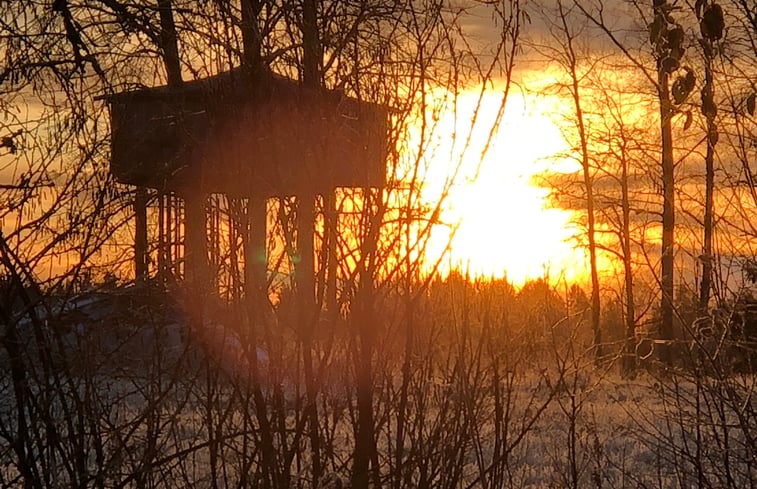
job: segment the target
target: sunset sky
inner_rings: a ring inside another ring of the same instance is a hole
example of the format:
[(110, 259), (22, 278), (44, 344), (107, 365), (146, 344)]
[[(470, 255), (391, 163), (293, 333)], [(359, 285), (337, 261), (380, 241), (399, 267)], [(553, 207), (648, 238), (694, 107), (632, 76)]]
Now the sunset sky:
[[(440, 144), (428, 153), (430, 187), (436, 179), (441, 179), (447, 165), (435, 160), (453, 153), (452, 161), (462, 157), (461, 176), (447, 197), (441, 219), (450, 226), (435, 229), (429, 253), (433, 255), (450, 246), (449, 254), (442, 263), (440, 272), (455, 267), (472, 276), (506, 278), (520, 286), (527, 280), (548, 276), (553, 280), (585, 280), (585, 262), (583, 252), (575, 247), (572, 213), (552, 206), (548, 198), (549, 190), (540, 186), (537, 177), (546, 169), (565, 171), (571, 169), (571, 162), (559, 156), (567, 150), (560, 131), (549, 113), (550, 103), (543, 97), (518, 91), (512, 93), (506, 102), (505, 111), (490, 144), (486, 144), (502, 103), (502, 91), (495, 88), (487, 91), (479, 103), (480, 92), (471, 89), (460, 97), (456, 124), (452, 113), (439, 126)], [(456, 139), (463, 139), (470, 132), (470, 120), (476, 111), (478, 120), (467, 148), (447, 148)]]
[[(475, 276), (507, 277), (516, 284), (548, 274), (551, 280), (587, 281), (588, 271), (583, 227), (575, 225), (585, 221), (585, 202), (580, 201), (581, 188), (575, 187), (576, 208), (565, 196), (550, 197), (552, 183), (580, 180), (572, 100), (564, 84), (567, 80), (562, 69), (551, 56), (561, 57), (556, 41), (561, 37), (554, 9), (556, 2), (541, 2), (530, 13), (522, 50), (514, 65), (513, 84), (500, 125), (481, 161), (477, 160), (502, 101), (502, 84), (489, 83), (477, 113), (481, 125), (473, 131), (472, 144), (462, 159), (465, 176), (449, 196), (444, 217), (453, 225), (436, 229), (433, 249), (449, 251), (441, 270), (457, 266)], [(659, 160), (659, 121), (652, 84), (612, 45), (604, 33), (586, 23), (575, 26), (575, 45), (585, 78), (581, 80), (585, 117), (590, 133), (589, 149), (592, 153), (594, 183), (601, 192), (616, 192), (618, 187), (610, 156), (621, 134), (645, 141), (626, 151), (637, 167), (629, 177), (638, 207), (645, 209), (632, 215), (635, 262), (643, 263), (656, 253), (660, 237), (659, 223), (649, 219), (658, 209), (657, 167)], [(685, 112), (674, 115), (673, 126), (676, 149), (677, 262), (683, 275), (693, 279), (698, 270), (697, 257), (701, 252), (701, 234), (697, 224), (704, 202), (702, 117), (696, 106), (698, 87), (690, 103), (681, 108), (692, 112), (693, 128), (684, 130)], [(718, 163), (724, 167), (717, 175), (716, 206), (721, 217), (718, 243), (733, 257), (754, 252), (752, 243), (739, 229), (751, 228), (743, 209), (755, 206), (734, 183), (742, 178), (739, 158), (722, 141), (734, 142), (737, 135), (722, 127)], [(633, 43), (648, 43), (645, 23), (630, 3), (607, 1), (602, 2), (604, 19), (620, 39)], [(492, 25), (483, 6), (478, 6), (462, 19), (463, 29), (482, 54), (498, 40), (499, 33)], [(470, 114), (476, 113), (480, 85), (461, 95), (456, 133), (451, 124), (440, 124), (440, 133), (456, 134), (459, 140)], [(598, 199), (599, 242), (611, 249), (616, 246), (613, 215), (604, 211), (608, 197)], [(612, 279), (619, 264), (616, 254), (601, 252), (599, 261), (600, 273)], [(699, 51), (693, 44), (686, 53), (694, 64)], [(646, 54), (644, 44), (641, 49), (630, 53), (642, 60)], [(753, 121), (746, 119), (743, 131), (752, 131)], [(685, 8), (676, 14), (687, 23)]]
[[(585, 213), (581, 202), (556, 195), (553, 182), (574, 182), (580, 167), (576, 162), (576, 142), (569, 93), (557, 86), (565, 80), (560, 65), (549, 57), (559, 58), (559, 26), (552, 1), (528, 4), (512, 74), (512, 84), (499, 121), (505, 86), (501, 59), (489, 77), (486, 69), (493, 61), (492, 53), (501, 35), (501, 25), (493, 22), (492, 6), (481, 3), (469, 6), (455, 20), (459, 28), (456, 32), (478, 64), (477, 69), (457, 90), (457, 113), (448, 109), (440, 112), (421, 162), (427, 169), (424, 197), (431, 206), (438, 202), (440, 190), (453, 168), (459, 173), (442, 202), (438, 225), (434, 227), (427, 251), (429, 264), (444, 254), (437, 270), (444, 274), (456, 267), (476, 277), (506, 277), (516, 284), (547, 275), (552, 280), (585, 281), (587, 266), (584, 230)], [(593, 138), (617, 138), (617, 118), (646, 146), (635, 148), (632, 153), (639, 167), (647, 169), (633, 176), (643, 212), (635, 213), (637, 252), (653, 261), (659, 238), (655, 213), (659, 203), (655, 193), (658, 127), (652, 85), (609, 43), (607, 36), (585, 22), (568, 24), (576, 28), (576, 48), (583, 59), (592, 60), (582, 88)], [(682, 132), (683, 116), (677, 115), (673, 121), (678, 147), (679, 207), (687, 209), (679, 215), (679, 224), (696, 221), (701, 210), (701, 131)], [(601, 3), (608, 26), (629, 39), (636, 56), (650, 56), (644, 31), (646, 21), (627, 2), (607, 1)], [(25, 139), (29, 151), (13, 163), (0, 165), (0, 177), (9, 182), (19, 178), (44, 147), (44, 130)], [(616, 190), (605, 144), (592, 141), (596, 185), (612, 194)], [(732, 196), (726, 188), (716, 196), (724, 209), (735, 199), (744, 199), (727, 222), (735, 228), (749, 229), (749, 196)], [(211, 62), (225, 53), (213, 51), (207, 60), (200, 55), (200, 40), (184, 41), (182, 54), (193, 68), (220, 69)], [(684, 257), (696, 258), (700, 244), (696, 230), (690, 233), (681, 226), (682, 240), (678, 243)], [(750, 251), (750, 243), (734, 234), (724, 234), (734, 249)], [(600, 221), (605, 246), (615, 246), (612, 224)], [(730, 173), (721, 178), (738, 181), (739, 163), (723, 159)], [(599, 265), (612, 274), (614, 256), (605, 253)], [(91, 114), (105, 120), (107, 108), (100, 100)], [(19, 117), (31, 118), (36, 108), (31, 98)], [(39, 192), (43, 199), (53, 200), (56, 190), (52, 188)], [(1, 222), (8, 233), (18, 224), (8, 217)], [(701, 128), (702, 119), (694, 109), (694, 128)], [(613, 110), (604, 110), (601, 104), (617, 104)], [(161, 63), (154, 60), (140, 68), (157, 66)], [(185, 72), (187, 80), (203, 74)], [(697, 50), (690, 46), (688, 55), (694, 57)], [(27, 209), (27, 218), (40, 210)], [(723, 139), (735, 137), (723, 131)], [(11, 155), (5, 154), (2, 161), (9, 162)], [(78, 150), (71, 145), (71, 156)], [(476, 126), (470, 128), (475, 114)]]

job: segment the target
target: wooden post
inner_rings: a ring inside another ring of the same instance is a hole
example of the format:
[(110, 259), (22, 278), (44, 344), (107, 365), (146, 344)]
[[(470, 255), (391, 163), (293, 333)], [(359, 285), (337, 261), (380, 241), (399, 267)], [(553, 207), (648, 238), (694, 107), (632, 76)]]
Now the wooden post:
[(161, 191), (159, 191), (157, 196), (158, 210), (158, 239), (157, 268), (157, 273), (156, 273), (158, 281), (161, 286), (165, 285), (167, 281), (166, 276), (166, 253), (165, 255), (166, 245), (165, 206), (165, 194)]
[(315, 267), (314, 254), (314, 230), (315, 214), (314, 209), (315, 197), (314, 193), (303, 190), (297, 198), (296, 225), (297, 232), (296, 243), (297, 254), (295, 258), (295, 284), (299, 298), (300, 325), (306, 336), (309, 336), (313, 321), (313, 306), (315, 302), (315, 280), (314, 271)]
[(187, 192), (184, 196), (184, 251), (186, 266), (186, 276), (193, 290), (200, 294), (204, 293), (206, 279), (208, 240), (205, 207), (205, 198), (199, 190), (195, 192)]
[(143, 187), (137, 187), (134, 201), (135, 223), (135, 279), (137, 283), (145, 283), (149, 277), (149, 258), (148, 243), (147, 220), (147, 204), (148, 198), (147, 189)]
[(186, 256), (182, 247), (182, 235), (181, 237), (182, 228), (181, 224), (183, 221), (185, 213), (185, 208), (181, 199), (178, 195), (172, 194), (171, 199), (171, 207), (173, 210), (172, 224), (173, 234), (173, 261), (174, 273), (176, 277), (186, 278), (186, 264), (185, 260)]
[(248, 213), (250, 217), (251, 257), (252, 263), (250, 263), (252, 274), (252, 284), (258, 294), (265, 294), (267, 286), (267, 251), (266, 247), (267, 229), (267, 200), (263, 197), (258, 195), (249, 199), (248, 204)]
[(332, 190), (323, 194), (324, 220), (324, 228), (325, 246), (327, 247), (326, 260), (326, 296), (325, 300), (329, 318), (333, 321), (338, 318), (337, 287), (337, 254), (338, 232), (338, 218), (335, 206), (335, 191)]
[(164, 212), (165, 226), (164, 224), (165, 233), (163, 246), (164, 266), (165, 274), (164, 279), (167, 284), (169, 277), (177, 273), (173, 267), (173, 253), (172, 249), (173, 243), (172, 235), (173, 229), (172, 213), (173, 203), (173, 199), (172, 194), (169, 192), (164, 195)]

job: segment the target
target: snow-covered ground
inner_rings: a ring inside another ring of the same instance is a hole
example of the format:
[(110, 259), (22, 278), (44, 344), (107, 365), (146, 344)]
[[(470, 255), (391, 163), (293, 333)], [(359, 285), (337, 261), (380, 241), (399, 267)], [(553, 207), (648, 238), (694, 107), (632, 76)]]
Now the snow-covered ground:
[[(577, 375), (530, 371), (511, 376), (500, 396), (500, 406), (489, 393), (468, 397), (460, 395), (467, 388), (433, 383), (414, 393), (406, 406), (403, 451), (398, 466), (397, 433), (399, 414), (395, 389), (376, 391), (377, 443), (381, 474), (387, 487), (400, 472), (403, 487), (620, 487), (748, 487), (757, 481), (757, 417), (757, 404), (750, 396), (754, 381), (750, 376), (722, 383), (704, 377), (699, 383), (671, 375), (663, 380), (644, 374), (630, 381), (613, 374)], [(133, 481), (133, 473), (146, 470), (155, 487), (206, 487), (213, 476), (226, 485), (235, 486), (244, 470), (254, 472), (263, 455), (260, 420), (254, 393), (227, 383), (208, 384), (213, 378), (197, 370), (192, 378), (134, 379), (90, 379), (89, 388), (94, 388), (85, 410), (92, 424), (81, 432), (65, 418), (58, 419), (60, 433), (71, 440), (55, 440), (63, 448), (79, 439), (91, 445), (86, 451), (94, 474), (103, 470), (109, 483)], [(288, 455), (291, 485), (311, 488), (310, 474), (311, 460), (303, 416), (305, 403), (304, 390), (278, 404), (274, 390), (266, 387), (262, 393), (280, 464)], [(354, 403), (347, 388), (334, 397), (325, 390), (318, 402), (323, 455), (329, 471), (348, 481), (354, 440)], [(3, 483), (12, 487), (18, 459), (7, 436), (16, 428), (14, 397), (8, 376), (2, 377), (1, 450)], [(27, 414), (43, 429), (46, 420), (36, 419), (32, 409)], [(58, 454), (47, 462), (56, 465), (66, 458)], [(60, 417), (65, 415), (58, 404), (51, 412)], [(67, 408), (79, 413), (83, 406), (71, 405)], [(97, 444), (105, 457), (97, 461)]]
[[(211, 487), (214, 479), (220, 487), (256, 486), (261, 477), (279, 477), (279, 483), (293, 487), (314, 488), (307, 390), (300, 345), (280, 339), (251, 348), (238, 330), (217, 321), (205, 323), (203, 336), (191, 336), (175, 308), (135, 308), (128, 297), (88, 296), (64, 311), (68, 320), (49, 344), (64, 353), (46, 365), (29, 321), (17, 324), (25, 354), (26, 379), (15, 383), (9, 357), (0, 354), (0, 486), (23, 486), (20, 476), (26, 462), (43, 480), (38, 487)], [(639, 370), (634, 380), (621, 377), (614, 368), (597, 369), (591, 356), (565, 347), (520, 352), (457, 350), (438, 342), (419, 348), (406, 377), (390, 348), (375, 355), (373, 390), (377, 474), (382, 486), (443, 488), (668, 487), (757, 487), (757, 378), (746, 374), (718, 377), (706, 369), (696, 377), (691, 371)], [(347, 341), (328, 352), (313, 352), (326, 366), (317, 372), (316, 403), (320, 457), (326, 479), (348, 481), (353, 461), (357, 420), (355, 366)], [(132, 319), (118, 316), (120, 300)]]

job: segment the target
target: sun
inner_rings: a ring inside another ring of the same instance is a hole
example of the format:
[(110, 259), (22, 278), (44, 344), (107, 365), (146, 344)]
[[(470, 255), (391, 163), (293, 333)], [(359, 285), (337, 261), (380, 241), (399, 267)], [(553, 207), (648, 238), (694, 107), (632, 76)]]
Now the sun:
[[(551, 117), (549, 101), (518, 93), (509, 94), (498, 128), (491, 131), (501, 107), (501, 94), (482, 95), (471, 92), (459, 96), (456, 113), (444, 117), (437, 130), (446, 133), (439, 139), (452, 141), (470, 134), (460, 151), (450, 150), (449, 154), (460, 156), (459, 181), (451, 188), (444, 204), (441, 220), (447, 224), (434, 230), (428, 253), (436, 256), (446, 252), (440, 271), (443, 275), (454, 268), (475, 277), (506, 278), (517, 287), (529, 280), (547, 277), (553, 284), (559, 281), (580, 282), (586, 279), (588, 263), (584, 251), (576, 247), (571, 239), (575, 234), (571, 211), (550, 207), (547, 189), (538, 186), (534, 178), (546, 170), (561, 167), (563, 171), (574, 171), (567, 162), (555, 156), (566, 153), (567, 148), (559, 127)], [(470, 122), (475, 114), (476, 124)], [(438, 151), (442, 158), (446, 151)]]

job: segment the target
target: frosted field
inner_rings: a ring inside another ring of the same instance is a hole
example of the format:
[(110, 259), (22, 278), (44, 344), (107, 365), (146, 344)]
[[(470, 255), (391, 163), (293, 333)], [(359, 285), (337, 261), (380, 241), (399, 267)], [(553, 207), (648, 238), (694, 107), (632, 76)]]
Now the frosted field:
[[(393, 401), (400, 391), (388, 387), (376, 392), (376, 416), (379, 475), (382, 487), (525, 487), (542, 488), (565, 487), (752, 487), (757, 479), (757, 419), (752, 391), (755, 382), (750, 376), (719, 382), (703, 377), (700, 382), (668, 375), (665, 384), (645, 373), (630, 382), (612, 374), (583, 376), (565, 370), (562, 381), (557, 373), (544, 371), (511, 375), (503, 381), (499, 405), (493, 395), (463, 395), (469, 386), (433, 381), (411, 396), (406, 407), (401, 463), (396, 461), (399, 409)], [(255, 487), (265, 457), (254, 394), (220, 379), (216, 385), (201, 382), (184, 380), (159, 384), (137, 380), (93, 379), (78, 386), (79, 397), (64, 410), (58, 398), (40, 395), (53, 419), (44, 420), (41, 411), (28, 410), (29, 419), (36, 419), (38, 433), (27, 442), (38, 449), (35, 467), (49, 480), (40, 487), (70, 487), (73, 482), (92, 487)], [(304, 421), (305, 395), (302, 389), (263, 389), (281, 477), (287, 487), (313, 487), (311, 455)], [(339, 478), (348, 485), (354, 439), (355, 408), (351, 390), (331, 387), (319, 394), (319, 424), (325, 479)], [(12, 390), (6, 377), (3, 385), (2, 444), (3, 487), (19, 485), (18, 456), (9, 440), (16, 427)], [(86, 469), (67, 466), (80, 458)], [(53, 435), (47, 421), (53, 421), (57, 433)]]
[(700, 385), (699, 412), (697, 416), (696, 384), (686, 381), (671, 380), (668, 385), (646, 376), (632, 382), (609, 376), (603, 379), (584, 380), (560, 389), (552, 402), (515, 452), (510, 463), (513, 475), (506, 486), (516, 487), (751, 487), (757, 477), (754, 438), (757, 434), (754, 416), (754, 402), (734, 406)]
[[(122, 487), (127, 488), (229, 487), (311, 488), (349, 484), (355, 460), (359, 418), (356, 362), (350, 341), (321, 342), (315, 350), (314, 404), (309, 403), (300, 344), (278, 336), (248, 352), (247, 341), (221, 326), (205, 325), (205, 335), (189, 338), (171, 317), (157, 321), (153, 329), (133, 320), (115, 327), (110, 315), (57, 332), (41, 341), (29, 330), (23, 336), (23, 380), (19, 382), (10, 357), (0, 354), (0, 487), (24, 487), (24, 479), (34, 481), (29, 487)], [(597, 369), (588, 350), (577, 347), (567, 335), (539, 345), (513, 342), (512, 338), (487, 336), (484, 329), (471, 336), (450, 336), (446, 343), (432, 330), (414, 345), (415, 355), (406, 356), (389, 335), (375, 353), (371, 378), (373, 407), (370, 462), (372, 487), (409, 488), (677, 488), (701, 487), (740, 488), (757, 486), (757, 407), (754, 375), (721, 372), (716, 366), (662, 371), (652, 363), (641, 364), (633, 380), (620, 377), (616, 364)], [(315, 462), (319, 463), (321, 484), (314, 477)]]

